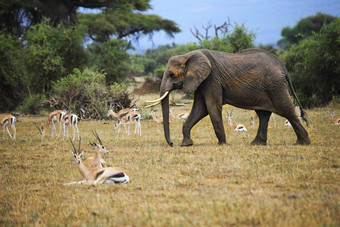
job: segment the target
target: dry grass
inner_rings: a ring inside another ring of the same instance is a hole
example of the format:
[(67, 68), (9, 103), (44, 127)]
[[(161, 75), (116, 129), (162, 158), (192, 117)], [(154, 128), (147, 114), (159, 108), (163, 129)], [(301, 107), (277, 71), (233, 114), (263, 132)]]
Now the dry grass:
[[(172, 120), (171, 127), (172, 140), (176, 145), (172, 148), (168, 147), (163, 136), (162, 126), (150, 120), (142, 120), (142, 137), (133, 135), (128, 139), (123, 129), (119, 135), (113, 129), (114, 123), (110, 121), (88, 122), (79, 122), (79, 128), (86, 157), (93, 155), (93, 149), (88, 143), (95, 140), (90, 131), (96, 129), (110, 153), (102, 155), (107, 164), (126, 168), (132, 182), (124, 185), (62, 185), (65, 183), (82, 179), (70, 151), (72, 146), (66, 140), (50, 138), (50, 131), (42, 143), (34, 123), (41, 125), (46, 117), (22, 117), (17, 124), (17, 141), (0, 137), (0, 225), (45, 225), (134, 226), (224, 226), (256, 225), (275, 226), (340, 226), (340, 126), (331, 126), (325, 109), (316, 109), (309, 112), (311, 126), (307, 129), (313, 143), (309, 146), (294, 146), (296, 138), (292, 128), (283, 126), (284, 119), (277, 117), (277, 127), (270, 126), (267, 146), (249, 146), (258, 129), (250, 127), (247, 133), (231, 132), (224, 117), (228, 146), (218, 146), (209, 118), (205, 118), (193, 128), (192, 135), (195, 145), (187, 148), (179, 146), (182, 138), (181, 129), (184, 120)], [(234, 108), (234, 123), (248, 124), (248, 120), (253, 112)], [(157, 96), (140, 97), (140, 102)], [(189, 110), (190, 106), (175, 109)]]

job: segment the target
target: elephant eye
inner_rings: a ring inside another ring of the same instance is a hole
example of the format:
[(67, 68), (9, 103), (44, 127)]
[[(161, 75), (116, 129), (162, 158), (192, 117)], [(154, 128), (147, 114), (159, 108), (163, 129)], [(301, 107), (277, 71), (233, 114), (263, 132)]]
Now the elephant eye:
[(170, 71), (169, 73), (169, 77), (173, 78), (175, 75), (174, 73)]

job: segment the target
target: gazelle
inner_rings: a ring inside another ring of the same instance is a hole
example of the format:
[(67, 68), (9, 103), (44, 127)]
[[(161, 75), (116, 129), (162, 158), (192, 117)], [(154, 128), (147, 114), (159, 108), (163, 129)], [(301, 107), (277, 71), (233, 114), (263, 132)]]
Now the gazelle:
[(292, 126), (290, 122), (286, 119), (284, 123), (284, 126), (291, 127)]
[(68, 137), (68, 131), (69, 125), (71, 125), (73, 129), (74, 134), (73, 139), (74, 141), (76, 133), (79, 141), (79, 130), (77, 125), (78, 121), (78, 118), (76, 114), (72, 113), (68, 113), (64, 115), (62, 119), (63, 123), (64, 133), (64, 139), (65, 137), (65, 126), (66, 128), (66, 137)]
[(88, 184), (92, 184), (97, 185), (95, 184), (112, 183), (127, 183), (129, 182), (129, 178), (120, 167), (104, 167), (88, 168), (83, 164), (82, 159), (81, 159), (84, 152), (84, 150), (80, 151), (81, 144), (81, 140), (79, 140), (79, 145), (78, 152), (76, 149), (71, 139), (70, 140), (70, 141), (73, 147), (72, 154), (76, 160), (76, 161), (78, 165), (78, 169), (81, 174), (84, 178), (84, 180), (82, 181), (69, 183), (67, 184), (72, 184), (76, 183), (80, 184), (83, 183)]
[(178, 119), (186, 119), (189, 115), (189, 113), (185, 112), (180, 113), (176, 114), (175, 114), (172, 112), (173, 108), (169, 108), (171, 109), (169, 110), (172, 117)]
[(133, 123), (135, 124), (135, 134), (139, 133), (141, 137), (141, 125), (140, 121), (141, 117), (140, 113), (137, 111), (130, 111), (120, 119), (117, 121), (114, 127), (114, 129), (117, 129), (118, 127), (118, 133), (120, 133), (120, 126), (123, 125), (126, 131), (126, 124), (128, 124), (128, 135), (130, 135), (130, 124)]
[(334, 125), (340, 125), (340, 117), (334, 118), (334, 114), (337, 112), (335, 111), (330, 112), (332, 111), (328, 111), (328, 115), (329, 114), (331, 119), (331, 123)]
[[(16, 131), (15, 124), (16, 118), (12, 115), (7, 115), (1, 120), (0, 125), (2, 128), (3, 126), (3, 139), (5, 136), (5, 131), (6, 129), (8, 133), (11, 138), (15, 139), (16, 137)], [(10, 124), (14, 132), (13, 137), (12, 136), (8, 128), (8, 125)]]
[(84, 163), (86, 167), (90, 168), (95, 167), (103, 167), (105, 166), (105, 162), (101, 157), (101, 152), (108, 153), (110, 152), (104, 147), (100, 138), (96, 131), (91, 133), (95, 136), (99, 143), (100, 144), (94, 143), (96, 142), (91, 142), (90, 145), (94, 146), (96, 150), (95, 153), (95, 155), (96, 156), (87, 158)]
[[(55, 134), (58, 138), (60, 136), (62, 119), (66, 114), (67, 113), (66, 110), (55, 110), (49, 114), (48, 118), (44, 126), (40, 127), (42, 128), (37, 127), (40, 133), (42, 138), (45, 136), (46, 132), (47, 131), (50, 124), (52, 123), (52, 126), (51, 137), (53, 137), (53, 133), (55, 132)], [(57, 134), (55, 123), (59, 123), (59, 133)]]
[(247, 129), (245, 125), (241, 124), (232, 124), (232, 121), (231, 123), (232, 119), (233, 115), (232, 116), (233, 109), (231, 110), (230, 115), (227, 109), (226, 110), (228, 123), (231, 130), (238, 131), (247, 131)]
[[(151, 109), (150, 114), (155, 122), (159, 124), (163, 124), (163, 117), (157, 117), (156, 118), (155, 113), (157, 110), (152, 110)], [(171, 122), (170, 120), (169, 123)]]
[[(258, 116), (256, 112), (255, 111), (254, 117), (253, 115), (250, 119), (250, 125), (255, 125), (256, 121), (258, 120)], [(273, 120), (274, 124), (274, 128), (276, 128), (276, 119), (274, 114), (273, 112), (270, 116)]]
[(120, 119), (126, 115), (128, 113), (132, 111), (138, 111), (138, 108), (127, 108), (123, 109), (119, 110), (121, 111), (115, 112), (111, 109), (108, 110), (107, 117), (111, 117), (110, 116), (114, 117), (118, 119)]

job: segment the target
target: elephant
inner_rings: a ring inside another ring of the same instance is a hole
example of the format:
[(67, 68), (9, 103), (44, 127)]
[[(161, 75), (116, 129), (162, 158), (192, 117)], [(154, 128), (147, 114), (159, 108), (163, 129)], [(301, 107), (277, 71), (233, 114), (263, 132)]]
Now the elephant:
[(274, 55), (266, 51), (257, 49), (248, 49), (235, 53), (229, 53), (216, 51), (205, 49), (199, 49), (183, 55), (173, 56), (169, 59), (160, 86), (160, 98), (149, 102), (154, 103), (148, 106), (152, 106), (161, 103), (163, 116), (164, 135), (167, 142), (170, 146), (174, 146), (170, 139), (169, 120), (169, 96), (170, 92), (176, 89), (182, 89), (186, 94), (190, 94), (194, 92), (194, 99), (192, 109), (182, 128), (183, 139), (180, 146), (189, 146), (194, 145), (190, 133), (193, 126), (206, 116), (209, 115), (219, 144), (226, 144), (226, 139), (222, 117), (222, 108), (225, 103), (243, 109), (255, 110), (259, 118), (259, 126), (256, 137), (251, 143), (253, 145), (267, 145), (267, 140), (268, 122), (272, 112), (276, 114), (288, 119), (292, 126), (296, 134), (297, 138), (296, 144), (307, 145), (311, 142), (307, 132), (296, 115), (294, 105), (288, 90), (287, 83), (291, 91), (301, 110), (301, 118), (308, 124), (304, 111), (298, 99), (293, 87), (287, 70), (283, 63)]

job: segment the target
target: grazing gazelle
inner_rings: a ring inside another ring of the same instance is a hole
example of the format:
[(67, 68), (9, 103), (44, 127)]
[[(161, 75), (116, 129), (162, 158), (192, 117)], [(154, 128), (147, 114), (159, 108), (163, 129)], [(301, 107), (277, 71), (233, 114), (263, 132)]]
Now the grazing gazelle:
[(189, 113), (185, 112), (175, 114), (172, 112), (173, 108), (169, 108), (171, 109), (169, 111), (173, 118), (180, 119), (186, 119), (189, 115)]
[(331, 111), (333, 112), (329, 111), (328, 110), (328, 114), (329, 114), (331, 119), (331, 123), (335, 125), (340, 125), (340, 117), (338, 117), (334, 118), (334, 115), (336, 111)]
[[(3, 139), (5, 136), (5, 131), (6, 129), (8, 133), (11, 138), (15, 139), (16, 137), (16, 131), (15, 124), (16, 118), (12, 115), (7, 115), (1, 120), (0, 125), (2, 128), (3, 126)], [(10, 124), (14, 132), (13, 138), (8, 128), (8, 125)]]
[(141, 137), (141, 125), (140, 121), (141, 117), (140, 113), (137, 111), (134, 110), (129, 112), (116, 122), (114, 129), (117, 129), (118, 127), (118, 133), (120, 133), (120, 126), (123, 125), (126, 131), (126, 126), (124, 125), (128, 124), (128, 137), (130, 134), (130, 124), (133, 123), (135, 124), (135, 134), (139, 133)]
[(63, 121), (64, 135), (64, 139), (65, 137), (65, 125), (66, 127), (66, 137), (68, 137), (68, 131), (69, 125), (71, 125), (73, 129), (74, 134), (73, 139), (74, 141), (75, 137), (75, 136), (77, 132), (78, 139), (79, 141), (79, 132), (77, 124), (78, 122), (78, 118), (76, 114), (72, 113), (67, 113), (67, 114), (63, 116), (62, 121)]
[(111, 117), (111, 116), (116, 118), (118, 119), (122, 119), (122, 117), (123, 117), (128, 113), (132, 111), (136, 111), (137, 113), (138, 109), (139, 108), (127, 108), (123, 109), (119, 110), (121, 111), (115, 112), (111, 109), (108, 110), (107, 117)]
[(227, 109), (226, 108), (227, 117), (226, 115), (230, 129), (236, 131), (247, 131), (247, 129), (245, 125), (241, 124), (232, 124), (231, 120), (232, 121), (233, 114), (232, 116), (233, 108), (230, 113), (229, 115), (229, 113)]
[[(58, 138), (60, 136), (62, 119), (63, 117), (67, 113), (66, 110), (55, 110), (49, 114), (48, 118), (44, 126), (40, 127), (42, 128), (37, 127), (41, 135), (41, 139), (42, 138), (45, 136), (46, 132), (47, 131), (50, 124), (52, 123), (52, 126), (51, 137), (53, 137), (53, 133), (55, 132), (55, 134)], [(59, 123), (59, 133), (57, 134), (55, 123)]]
[(96, 156), (87, 158), (84, 163), (86, 167), (90, 168), (97, 167), (105, 167), (105, 162), (101, 157), (101, 152), (108, 153), (110, 152), (104, 147), (100, 138), (96, 131), (93, 132), (93, 134), (96, 138), (98, 140), (99, 144), (95, 143), (96, 142), (91, 142), (90, 145), (94, 146), (96, 150), (95, 153), (95, 155)]
[(79, 140), (79, 147), (78, 152), (76, 149), (71, 139), (70, 140), (70, 141), (73, 147), (72, 154), (76, 160), (76, 161), (78, 165), (78, 169), (81, 174), (84, 178), (84, 180), (83, 181), (68, 183), (69, 184), (73, 184), (77, 183), (79, 184), (83, 183), (88, 184), (92, 184), (115, 183), (127, 183), (129, 182), (129, 178), (120, 167), (105, 167), (87, 168), (83, 163), (81, 159), (82, 156), (84, 152), (84, 150), (80, 151), (81, 144), (81, 140)]

